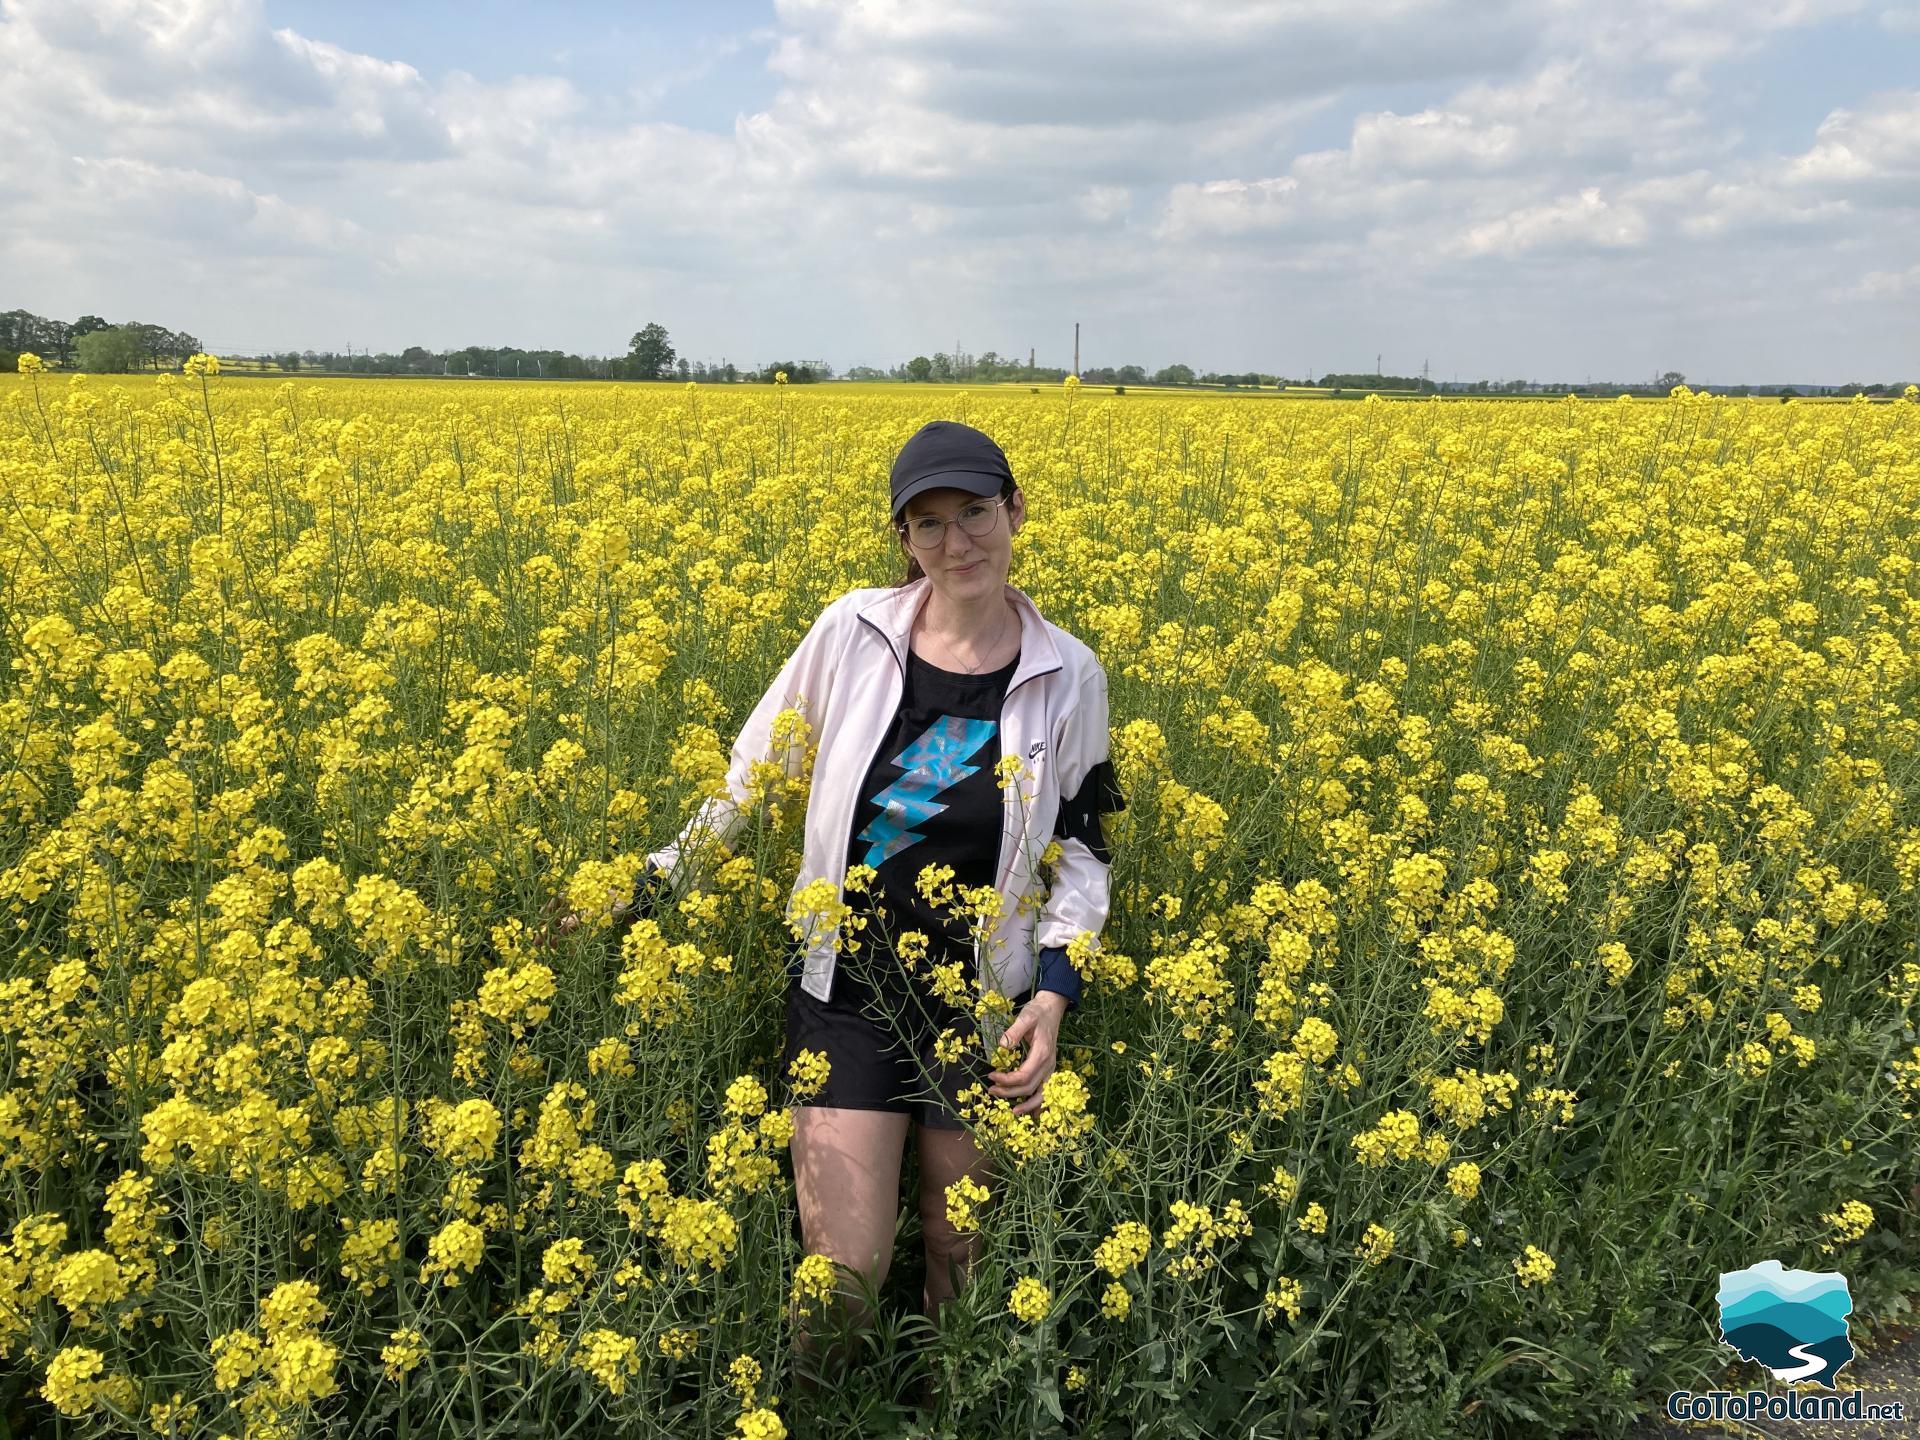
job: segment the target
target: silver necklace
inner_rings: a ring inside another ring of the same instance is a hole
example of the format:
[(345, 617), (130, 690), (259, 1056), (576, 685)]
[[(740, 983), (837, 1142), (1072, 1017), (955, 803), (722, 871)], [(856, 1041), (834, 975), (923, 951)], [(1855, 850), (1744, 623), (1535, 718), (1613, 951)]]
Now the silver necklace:
[[(1007, 627), (1008, 611), (1003, 611), (1002, 622), (996, 635), (994, 645), (986, 652), (990, 655), (1004, 637)], [(961, 661), (965, 673), (973, 675), (978, 672), (979, 664), (984, 662), (977, 662), (972, 666), (966, 666)], [(957, 653), (948, 641), (942, 638), (942, 644), (957, 661)]]

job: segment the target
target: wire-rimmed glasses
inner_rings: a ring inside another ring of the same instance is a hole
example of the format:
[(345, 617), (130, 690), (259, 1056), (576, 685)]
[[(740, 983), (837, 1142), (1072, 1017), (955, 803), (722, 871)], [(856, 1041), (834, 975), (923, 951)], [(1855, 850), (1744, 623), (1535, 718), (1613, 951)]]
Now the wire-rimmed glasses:
[(997, 521), (999, 508), (1005, 504), (1005, 497), (972, 501), (965, 505), (952, 520), (923, 515), (897, 524), (895, 528), (905, 535), (915, 549), (929, 550), (944, 544), (948, 525), (957, 522), (964, 533), (977, 539), (991, 533)]

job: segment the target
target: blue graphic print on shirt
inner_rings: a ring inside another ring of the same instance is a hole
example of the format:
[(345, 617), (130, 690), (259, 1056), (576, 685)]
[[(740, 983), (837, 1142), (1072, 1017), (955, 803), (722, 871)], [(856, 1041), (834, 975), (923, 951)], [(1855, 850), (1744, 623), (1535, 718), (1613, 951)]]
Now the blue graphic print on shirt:
[(877, 869), (886, 860), (926, 838), (912, 829), (948, 808), (935, 798), (977, 771), (981, 767), (966, 763), (992, 740), (998, 727), (995, 721), (943, 715), (891, 761), (906, 772), (870, 799), (881, 811), (857, 836), (871, 843), (862, 862)]

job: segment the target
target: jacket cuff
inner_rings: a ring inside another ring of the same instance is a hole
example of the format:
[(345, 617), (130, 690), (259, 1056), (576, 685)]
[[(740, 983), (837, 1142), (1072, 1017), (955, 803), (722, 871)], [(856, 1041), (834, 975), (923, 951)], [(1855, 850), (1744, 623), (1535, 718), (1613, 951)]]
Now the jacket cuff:
[(1077, 1008), (1082, 981), (1068, 958), (1066, 948), (1058, 946), (1046, 946), (1038, 951), (1038, 975), (1035, 986), (1035, 991), (1046, 990), (1066, 995), (1069, 1010)]

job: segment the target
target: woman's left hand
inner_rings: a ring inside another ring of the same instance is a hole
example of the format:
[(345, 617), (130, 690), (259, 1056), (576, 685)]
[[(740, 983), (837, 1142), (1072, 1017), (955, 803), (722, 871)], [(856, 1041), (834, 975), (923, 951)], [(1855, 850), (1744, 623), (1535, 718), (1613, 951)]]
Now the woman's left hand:
[(1014, 1115), (1034, 1114), (1041, 1108), (1043, 1085), (1057, 1067), (1059, 1025), (1069, 1005), (1065, 996), (1053, 991), (1038, 991), (1004, 1032), (1001, 1044), (1010, 1049), (1026, 1048), (1027, 1056), (1016, 1070), (988, 1072), (991, 1096), (1020, 1102), (1013, 1107)]

